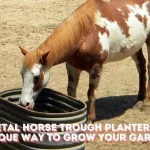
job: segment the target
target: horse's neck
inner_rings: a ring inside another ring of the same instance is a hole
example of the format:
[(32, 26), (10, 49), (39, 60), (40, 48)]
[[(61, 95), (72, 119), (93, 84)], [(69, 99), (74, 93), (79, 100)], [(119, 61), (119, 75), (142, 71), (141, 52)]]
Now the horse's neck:
[(40, 51), (45, 52), (50, 51), (50, 52), (47, 59), (49, 66), (50, 67), (57, 64), (64, 62), (69, 58), (67, 57), (71, 57), (77, 49), (78, 47), (79, 42), (82, 37), (82, 36), (86, 35), (90, 33), (92, 28), (92, 24), (94, 21), (94, 15), (97, 10), (94, 4), (90, 1), (88, 1), (79, 8), (69, 17), (57, 28), (45, 42), (39, 47)]
[(58, 27), (52, 34), (52, 35), (49, 36), (46, 41), (45, 41), (40, 45), (39, 49), (41, 53), (46, 53), (44, 52), (50, 51), (48, 57), (47, 56), (47, 61), (48, 67), (52, 67), (51, 66), (59, 64), (67, 61), (68, 57), (73, 54), (76, 46), (75, 43), (71, 43), (69, 36), (65, 35), (65, 34), (62, 27)]

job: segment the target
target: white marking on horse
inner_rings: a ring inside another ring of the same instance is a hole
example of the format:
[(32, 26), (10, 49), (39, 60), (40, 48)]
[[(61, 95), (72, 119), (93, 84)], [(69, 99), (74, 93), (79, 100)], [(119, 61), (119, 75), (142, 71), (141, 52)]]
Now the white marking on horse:
[[(144, 18), (144, 15), (148, 17), (148, 22), (150, 22), (150, 19), (149, 14), (146, 7), (147, 3), (144, 3), (141, 9), (138, 5), (130, 6), (126, 6), (130, 8), (130, 13), (128, 18), (126, 22), (128, 23), (126, 24), (130, 27), (129, 29), (130, 37), (126, 38), (126, 36), (124, 35), (117, 22), (112, 22), (105, 18), (101, 18), (101, 17), (100, 13), (96, 14), (96, 22), (101, 26), (106, 27), (110, 34), (108, 38), (108, 40), (106, 34), (105, 35), (99, 34), (100, 40), (101, 46), (102, 44), (102, 49), (108, 50), (109, 52), (108, 58), (107, 59), (105, 63), (109, 62), (116, 61), (123, 59), (131, 55), (132, 55), (139, 50), (142, 46), (150, 30), (150, 29), (149, 25), (145, 30), (144, 25), (144, 24), (137, 19), (135, 15), (138, 14), (142, 15)], [(110, 46), (110, 50), (109, 48)]]
[(36, 76), (40, 75), (40, 70), (42, 67), (42, 65), (40, 64), (35, 64), (32, 69), (31, 72), (32, 72), (34, 76)]
[(20, 99), (20, 103), (24, 106), (28, 105), (26, 104), (31, 104), (30, 108), (34, 106), (34, 101), (38, 95), (38, 94), (41, 90), (43, 88), (46, 86), (49, 80), (49, 71), (42, 72), (44, 73), (44, 78), (41, 86), (39, 90), (35, 92), (34, 90), (33, 92), (34, 86), (34, 78), (38, 76), (40, 76), (40, 72), (42, 68), (42, 65), (40, 64), (37, 64), (33, 65), (33, 66), (31, 70), (24, 70), (22, 67), (21, 71), (24, 77), (24, 83), (23, 81), (24, 85), (23, 83), (22, 93)]

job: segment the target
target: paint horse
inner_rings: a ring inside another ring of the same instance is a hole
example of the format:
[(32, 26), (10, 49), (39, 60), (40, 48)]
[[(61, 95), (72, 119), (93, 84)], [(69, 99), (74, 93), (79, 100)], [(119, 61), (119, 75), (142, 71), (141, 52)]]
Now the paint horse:
[(94, 104), (95, 100), (95, 93), (99, 83), (102, 72), (103, 65), (109, 62), (118, 61), (131, 56), (135, 62), (139, 73), (139, 90), (137, 102), (135, 106), (141, 109), (143, 102), (146, 98), (146, 93), (147, 91), (147, 102), (150, 102), (150, 65), (148, 65), (148, 70), (149, 78), (148, 89), (146, 90), (146, 63), (142, 51), (142, 45), (146, 42), (148, 49), (148, 63), (150, 63), (150, 1), (148, 0), (88, 0), (76, 10), (56, 28), (52, 34), (35, 50), (28, 52), (24, 49), (20, 47), (21, 51), (25, 56), (23, 60), (23, 66), (21, 70), (23, 81), (22, 93), (20, 99), (20, 103), (27, 108), (32, 109), (36, 98), (40, 91), (47, 85), (49, 78), (49, 70), (51, 67), (67, 61), (66, 65), (68, 76), (68, 86), (67, 90), (69, 95), (76, 98), (76, 89), (81, 71), (84, 70), (89, 73), (89, 88), (87, 93), (89, 102), (88, 105), (88, 120), (95, 120), (95, 108)]

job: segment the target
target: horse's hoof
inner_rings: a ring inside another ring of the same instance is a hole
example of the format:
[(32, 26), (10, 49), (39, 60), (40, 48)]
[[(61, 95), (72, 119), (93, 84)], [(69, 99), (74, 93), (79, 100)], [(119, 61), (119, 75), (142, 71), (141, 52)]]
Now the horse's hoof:
[(94, 124), (95, 120), (89, 120), (88, 118), (87, 123), (88, 124)]
[(147, 113), (145, 114), (150, 114), (150, 103), (146, 102), (144, 103), (143, 104), (141, 111)]
[(137, 101), (137, 102), (133, 108), (131, 109), (136, 110), (142, 111), (141, 110), (143, 105), (143, 101)]
[(96, 120), (96, 118), (92, 116), (88, 116), (88, 120), (87, 123), (89, 124), (90, 123), (94, 123)]

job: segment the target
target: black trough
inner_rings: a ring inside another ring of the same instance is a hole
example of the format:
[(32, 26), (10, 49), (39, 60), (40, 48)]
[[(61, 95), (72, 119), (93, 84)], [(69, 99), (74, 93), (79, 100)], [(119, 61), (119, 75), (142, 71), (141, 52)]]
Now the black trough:
[[(68, 96), (62, 94), (53, 90), (44, 88), (42, 91), (39, 95), (36, 101), (35, 106), (33, 112), (32, 110), (28, 110), (18, 105), (18, 101), (21, 93), (21, 89), (14, 89), (5, 91), (1, 93), (0, 94), (0, 123), (14, 124), (18, 124), (20, 129), (22, 129), (22, 124), (25, 123), (33, 123), (40, 124), (38, 123), (46, 124), (46, 123), (59, 125), (61, 123), (78, 124), (82, 124), (86, 123), (86, 104), (82, 102)], [(65, 150), (82, 150), (86, 147), (84, 142), (67, 142), (63, 140), (59, 142), (49, 142), (47, 138), (43, 141), (45, 142), (31, 143), (27, 143), (20, 140), (20, 143), (12, 143), (14, 142), (6, 143), (1, 143), (0, 145), (0, 149), (5, 150), (16, 150), (46, 150), (50, 149)], [(66, 133), (62, 132), (58, 132), (61, 136), (62, 137)], [(73, 134), (73, 131), (72, 133), (69, 134)]]

